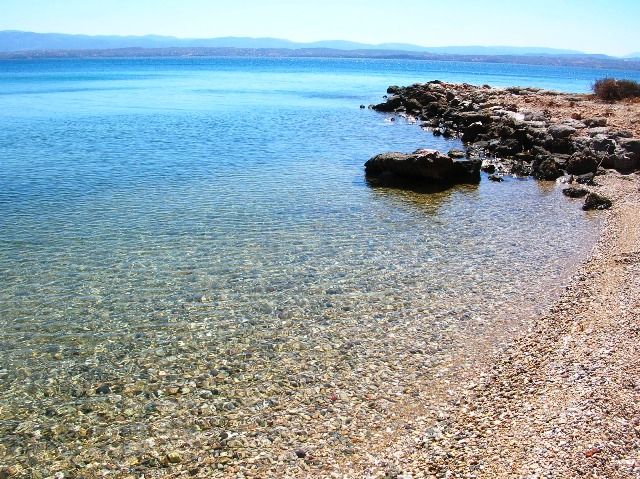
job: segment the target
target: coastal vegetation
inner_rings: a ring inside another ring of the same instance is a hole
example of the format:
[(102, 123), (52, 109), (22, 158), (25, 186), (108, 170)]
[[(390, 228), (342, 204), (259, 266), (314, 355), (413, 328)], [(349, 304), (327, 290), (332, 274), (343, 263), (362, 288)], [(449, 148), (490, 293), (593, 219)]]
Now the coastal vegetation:
[(635, 98), (640, 97), (640, 83), (631, 80), (608, 78), (602, 78), (594, 82), (592, 89), (596, 96), (602, 100), (607, 101), (617, 101), (629, 98)]

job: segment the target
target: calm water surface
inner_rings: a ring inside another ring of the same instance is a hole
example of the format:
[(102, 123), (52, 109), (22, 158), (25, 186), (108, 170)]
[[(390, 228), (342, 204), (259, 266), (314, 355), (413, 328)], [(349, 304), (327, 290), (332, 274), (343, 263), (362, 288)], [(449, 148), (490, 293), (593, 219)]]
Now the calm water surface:
[[(379, 101), (387, 86), (435, 79), (497, 85), (523, 84), (585, 92), (592, 81), (608, 72), (523, 66), (364, 60), (214, 59), (117, 60), (0, 61), (0, 432), (9, 445), (24, 439), (15, 427), (24, 421), (56, 421), (41, 416), (45, 406), (56, 407), (82, 402), (74, 387), (90, 392), (104, 382), (121, 384), (149, 377), (149, 364), (164, 358), (166, 369), (187, 370), (202, 350), (224, 355), (232, 345), (253, 351), (255, 375), (277, 366), (278, 356), (259, 352), (290, 336), (309, 349), (341, 340), (331, 324), (348, 324), (352, 333), (366, 335), (388, 320), (422, 327), (425, 335), (492, 321), (495, 316), (521, 318), (547, 303), (549, 294), (593, 246), (600, 220), (581, 211), (578, 203), (564, 199), (554, 184), (512, 180), (461, 187), (430, 195), (368, 187), (363, 177), (363, 163), (372, 155), (385, 150), (411, 151), (422, 146), (446, 151), (460, 143), (435, 138), (417, 128), (358, 107)], [(325, 334), (297, 334), (298, 327), (328, 324)], [(305, 355), (299, 357), (299, 367), (304, 371)]]

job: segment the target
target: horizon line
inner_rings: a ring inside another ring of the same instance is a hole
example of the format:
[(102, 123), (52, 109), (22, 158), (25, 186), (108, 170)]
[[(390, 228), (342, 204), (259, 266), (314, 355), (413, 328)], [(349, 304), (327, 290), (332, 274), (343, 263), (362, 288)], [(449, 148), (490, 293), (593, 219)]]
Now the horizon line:
[[(399, 41), (390, 41), (379, 43), (372, 43), (356, 40), (334, 39), (296, 40), (281, 37), (244, 35), (204, 36), (187, 37), (175, 35), (151, 33), (139, 34), (103, 34), (74, 33), (54, 31), (39, 31), (15, 29), (3, 29), (0, 33), (20, 33), (42, 35), (56, 35), (79, 36), (94, 38), (105, 37), (126, 39), (127, 38), (153, 38), (174, 39), (182, 41), (197, 41), (225, 39), (272, 40), (288, 42), (295, 44), (312, 44), (328, 42), (340, 42), (357, 44), (369, 47), (381, 47), (397, 45), (426, 49), (433, 48), (437, 49), (450, 48), (477, 48), (481, 49), (488, 48), (523, 49), (566, 51), (572, 53), (555, 53), (559, 55), (569, 55), (574, 54), (607, 56), (613, 58), (636, 58), (640, 55), (640, 51), (631, 51), (626, 54), (616, 55), (598, 52), (597, 53), (561, 47), (552, 47), (536, 45), (483, 44), (454, 44), (428, 45)], [(126, 48), (136, 48), (131, 46)]]

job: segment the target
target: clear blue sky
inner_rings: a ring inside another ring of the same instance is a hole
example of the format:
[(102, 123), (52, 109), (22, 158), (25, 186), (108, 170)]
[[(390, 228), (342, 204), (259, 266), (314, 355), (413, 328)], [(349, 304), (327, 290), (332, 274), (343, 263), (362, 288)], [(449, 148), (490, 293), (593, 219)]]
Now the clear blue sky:
[(155, 34), (185, 37), (250, 36), (257, 37), (266, 36), (301, 41), (342, 39), (370, 43), (403, 42), (429, 46), (462, 45), (502, 45), (568, 48), (594, 53), (621, 55), (640, 51), (640, 0), (331, 0), (4, 0), (0, 0), (0, 30), (10, 29), (43, 32), (132, 35)]

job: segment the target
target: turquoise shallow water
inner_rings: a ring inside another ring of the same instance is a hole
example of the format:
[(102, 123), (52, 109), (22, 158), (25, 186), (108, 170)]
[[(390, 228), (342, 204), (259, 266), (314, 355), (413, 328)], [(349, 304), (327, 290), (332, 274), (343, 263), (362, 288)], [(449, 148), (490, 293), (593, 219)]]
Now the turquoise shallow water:
[[(0, 137), (3, 174), (0, 183), (1, 226), (0, 261), (2, 287), (0, 310), (8, 341), (15, 327), (52, 328), (60, 334), (73, 333), (78, 325), (100, 329), (175, 320), (183, 303), (197, 297), (231, 297), (224, 303), (237, 314), (239, 308), (252, 315), (256, 300), (277, 304), (273, 294), (313, 296), (311, 291), (324, 291), (339, 279), (353, 289), (383, 262), (411, 277), (418, 274), (414, 267), (427, 268), (424, 281), (480, 267), (474, 255), (501, 254), (507, 259), (506, 250), (490, 253), (478, 242), (468, 242), (473, 249), (462, 253), (469, 265), (442, 265), (454, 251), (447, 246), (505, 227), (526, 243), (522, 215), (542, 216), (538, 227), (557, 235), (559, 228), (589, 228), (573, 205), (541, 193), (536, 183), (454, 190), (431, 202), (433, 212), (404, 199), (402, 193), (373, 191), (363, 182), (362, 163), (376, 152), (432, 147), (444, 150), (459, 144), (436, 139), (414, 127), (390, 124), (383, 116), (357, 106), (377, 101), (388, 84), (435, 78), (506, 84), (526, 82), (558, 89), (584, 89), (594, 72), (521, 66), (389, 61), (250, 59), (122, 60), (20, 61), (2, 63), (0, 103), (4, 125)], [(544, 206), (533, 206), (547, 196), (554, 218), (563, 217), (562, 225), (545, 217)], [(501, 198), (508, 204), (513, 193), (519, 200), (506, 211), (496, 204)], [(383, 278), (377, 287), (403, 287), (400, 277), (386, 286)], [(471, 211), (475, 213), (461, 222), (456, 215)], [(541, 252), (557, 250), (547, 242)], [(548, 259), (542, 254), (533, 263)]]
[[(49, 408), (77, 407), (96, 400), (91, 393), (104, 382), (121, 391), (139, 381), (165, 384), (152, 364), (169, 371), (211, 370), (212, 354), (239, 371), (251, 371), (252, 380), (238, 376), (233, 394), (255, 387), (255, 381), (277, 384), (279, 357), (274, 344), (303, 344), (302, 351), (326, 351), (325, 346), (343, 344), (345, 334), (380, 339), (381, 325), (391, 321), (436, 342), (434, 353), (447, 345), (449, 335), (465, 334), (498, 318), (517, 321), (549, 303), (564, 278), (589, 251), (597, 234), (600, 217), (583, 213), (577, 203), (564, 199), (555, 185), (521, 180), (458, 187), (431, 195), (368, 187), (363, 177), (363, 163), (371, 156), (385, 150), (411, 151), (422, 146), (445, 151), (461, 144), (433, 137), (416, 127), (358, 107), (378, 101), (388, 85), (435, 79), (504, 85), (521, 84), (585, 92), (592, 80), (607, 72), (522, 66), (363, 60), (237, 59), (0, 61), (0, 337), (0, 425), (6, 454), (23, 462), (29, 453), (12, 447), (35, 439), (17, 425), (83, 424), (93, 419), (42, 414)], [(298, 369), (304, 372), (310, 353), (296, 353)], [(126, 410), (138, 411), (150, 397), (148, 393)], [(369, 362), (364, 346), (354, 362)], [(398, 352), (411, 339), (398, 334)], [(97, 449), (114, 438), (97, 439)]]

